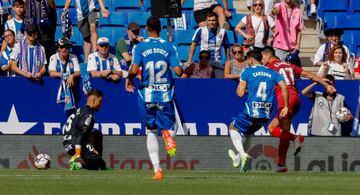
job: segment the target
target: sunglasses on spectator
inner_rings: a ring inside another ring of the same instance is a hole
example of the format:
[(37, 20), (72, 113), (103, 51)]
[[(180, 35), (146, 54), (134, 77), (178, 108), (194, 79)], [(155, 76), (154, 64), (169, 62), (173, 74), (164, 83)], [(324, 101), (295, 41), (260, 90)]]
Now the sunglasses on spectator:
[(262, 7), (264, 5), (260, 3), (258, 4), (254, 3), (256, 4), (253, 4), (254, 7), (258, 7), (256, 6)]
[(139, 35), (140, 31), (140, 29), (134, 29), (136, 30), (131, 30), (131, 32), (135, 35)]
[(106, 47), (110, 44), (99, 44), (100, 47)]
[(242, 51), (233, 51), (231, 52), (235, 55), (238, 54), (242, 54)]
[(33, 37), (37, 35), (37, 33), (35, 32), (30, 32), (29, 31), (28, 36), (32, 36)]
[(69, 50), (70, 48), (70, 46), (68, 45), (60, 45), (59, 47), (60, 49), (64, 49), (64, 48)]

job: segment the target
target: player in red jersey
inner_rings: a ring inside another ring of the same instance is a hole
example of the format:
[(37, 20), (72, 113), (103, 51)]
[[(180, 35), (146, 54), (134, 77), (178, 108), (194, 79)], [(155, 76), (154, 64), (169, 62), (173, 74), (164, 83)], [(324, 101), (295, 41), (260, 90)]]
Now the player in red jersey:
[[(274, 136), (280, 138), (280, 141), (278, 151), (279, 158), (278, 161), (278, 172), (287, 172), (286, 162), (286, 158), (287, 152), (290, 142), (290, 140), (295, 141), (295, 151), (294, 155), (297, 155), (300, 151), (302, 142), (304, 141), (304, 137), (301, 135), (297, 136), (291, 133), (290, 132), (291, 124), (293, 116), (300, 110), (300, 94), (296, 86), (295, 82), (295, 78), (302, 77), (310, 79), (321, 84), (330, 91), (335, 92), (336, 90), (333, 86), (329, 85), (324, 81), (311, 72), (306, 71), (299, 67), (288, 62), (279, 60), (275, 55), (275, 52), (273, 48), (269, 46), (263, 47), (262, 56), (262, 63), (269, 68), (278, 72), (284, 79), (287, 86), (289, 96), (289, 100), (288, 113), (286, 117), (279, 119), (278, 115), (272, 120), (268, 127), (269, 132)], [(284, 100), (282, 96), (281, 90), (276, 86), (275, 90), (277, 98), (278, 108), (278, 114), (284, 106)]]

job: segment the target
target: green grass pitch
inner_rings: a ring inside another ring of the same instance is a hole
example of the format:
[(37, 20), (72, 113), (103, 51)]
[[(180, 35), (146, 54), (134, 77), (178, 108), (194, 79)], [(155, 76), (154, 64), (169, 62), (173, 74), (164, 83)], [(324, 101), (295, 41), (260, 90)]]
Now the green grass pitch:
[(154, 194), (159, 195), (163, 194), (170, 195), (184, 195), (193, 194), (197, 195), (206, 194), (226, 195), (231, 194), (254, 194), (258, 195), (265, 194), (289, 194), (293, 195), (298, 194), (304, 195), (317, 194), (342, 194), (346, 195), (351, 194), (360, 194), (360, 173), (344, 173), (302, 172), (274, 173), (275, 172), (253, 172), (241, 173), (233, 171), (165, 171), (165, 179), (161, 181), (151, 181), (152, 171), (113, 170), (105, 171), (88, 171), (84, 170), (72, 172), (64, 169), (34, 170), (2, 169), (0, 172), (0, 194), (78, 194), (136, 194), (149, 195)]

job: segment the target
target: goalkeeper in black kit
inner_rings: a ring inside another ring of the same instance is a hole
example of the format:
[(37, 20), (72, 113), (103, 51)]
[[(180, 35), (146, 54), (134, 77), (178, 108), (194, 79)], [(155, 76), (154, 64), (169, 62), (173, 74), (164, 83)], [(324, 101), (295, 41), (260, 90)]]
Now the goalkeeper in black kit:
[[(63, 146), (68, 154), (72, 156), (69, 162), (70, 170), (79, 170), (82, 168), (92, 170), (105, 170), (106, 166), (105, 162), (102, 157), (102, 133), (99, 131), (93, 131), (93, 127), (95, 122), (94, 117), (94, 111), (98, 111), (102, 105), (103, 97), (103, 93), (99, 90), (93, 89), (88, 93), (86, 105), (81, 108), (77, 109), (75, 113), (71, 114), (63, 128)], [(81, 157), (83, 163), (79, 162)]]

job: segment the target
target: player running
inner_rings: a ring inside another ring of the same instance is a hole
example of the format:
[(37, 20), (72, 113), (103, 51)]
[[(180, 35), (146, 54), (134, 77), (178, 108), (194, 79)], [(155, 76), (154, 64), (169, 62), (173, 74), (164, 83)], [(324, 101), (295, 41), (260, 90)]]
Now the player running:
[(142, 70), (141, 76), (142, 80), (138, 89), (138, 107), (142, 118), (147, 128), (147, 147), (149, 154), (155, 172), (153, 179), (159, 180), (163, 178), (163, 173), (160, 166), (159, 155), (159, 148), (157, 139), (154, 133), (157, 133), (157, 129), (160, 129), (165, 142), (167, 152), (172, 158), (176, 152), (176, 143), (172, 137), (175, 136), (174, 128), (175, 120), (174, 106), (173, 101), (174, 87), (174, 83), (172, 75), (171, 66), (176, 74), (181, 76), (182, 71), (177, 53), (176, 48), (159, 37), (159, 35), (161, 28), (160, 20), (151, 16), (147, 21), (146, 28), (150, 36), (142, 42), (137, 44), (133, 49), (133, 59), (125, 85), (126, 91), (130, 92), (134, 92), (134, 87), (133, 80), (136, 76), (140, 66)]
[[(100, 107), (102, 106), (103, 94), (100, 90), (92, 89), (88, 94), (87, 103), (84, 107), (77, 109), (77, 111), (69, 116), (66, 123), (63, 128), (63, 146), (68, 154), (72, 156), (69, 162), (70, 170), (78, 170), (82, 168), (93, 170), (106, 170), (106, 165), (104, 161), (101, 156), (102, 154), (102, 134), (98, 135), (99, 131), (93, 132), (93, 128), (95, 120), (94, 117), (94, 111), (99, 111)], [(80, 158), (85, 162), (82, 164), (76, 160)]]
[(229, 133), (233, 143), (238, 153), (237, 155), (231, 148), (228, 152), (229, 157), (232, 159), (234, 168), (240, 166), (240, 172), (246, 172), (248, 164), (251, 158), (249, 154), (244, 151), (244, 147), (242, 142), (243, 136), (247, 137), (246, 141), (250, 140), (248, 136), (252, 135), (262, 127), (269, 120), (272, 109), (272, 103), (275, 96), (274, 92), (274, 88), (277, 83), (280, 87), (284, 98), (285, 96), (284, 106), (280, 113), (280, 117), (286, 116), (288, 112), (288, 94), (284, 80), (281, 75), (274, 71), (261, 65), (262, 56), (260, 51), (252, 50), (247, 53), (247, 61), (250, 67), (245, 69), (242, 73), (240, 82), (237, 88), (236, 92), (239, 97), (243, 97), (247, 90), (248, 94), (248, 98), (245, 104), (246, 108), (243, 112), (236, 116), (229, 126)]
[[(295, 145), (295, 151), (294, 155), (296, 155), (300, 152), (302, 144), (304, 140), (304, 136), (300, 135), (297, 136), (291, 133), (290, 132), (291, 124), (293, 116), (300, 110), (300, 94), (296, 87), (295, 78), (302, 77), (310, 79), (321, 84), (330, 91), (334, 92), (336, 91), (334, 87), (328, 84), (316, 75), (288, 62), (279, 60), (275, 55), (275, 52), (273, 48), (269, 46), (263, 47), (262, 56), (262, 63), (269, 68), (278, 72), (282, 76), (285, 81), (289, 96), (289, 110), (288, 114), (284, 117), (280, 119), (278, 115), (275, 117), (268, 126), (268, 131), (275, 137), (279, 137), (280, 141), (278, 149), (278, 172), (287, 172), (288, 170), (286, 166), (286, 158), (290, 140), (294, 141)], [(278, 113), (279, 114), (284, 106), (284, 101), (281, 90), (277, 85), (275, 91), (277, 97)]]

